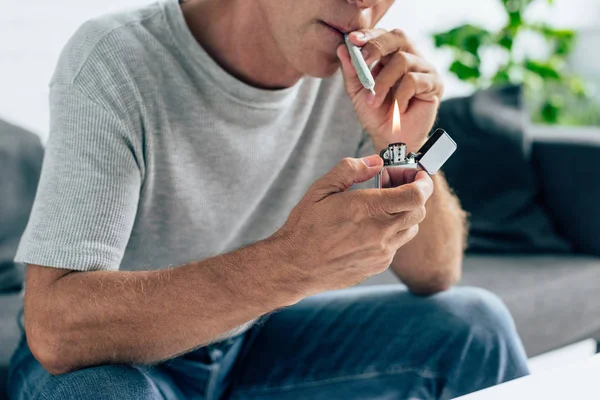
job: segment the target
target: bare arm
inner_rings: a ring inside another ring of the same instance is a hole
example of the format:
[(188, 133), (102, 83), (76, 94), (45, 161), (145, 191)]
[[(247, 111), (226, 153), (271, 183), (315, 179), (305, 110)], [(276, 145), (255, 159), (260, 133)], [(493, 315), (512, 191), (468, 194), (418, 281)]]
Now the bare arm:
[(107, 271), (80, 272), (30, 265), (27, 271), (25, 305), (26, 333), (32, 352), (50, 373), (58, 374), (88, 366), (109, 363), (151, 363), (172, 357), (214, 340), (241, 325), (275, 309), (295, 303), (299, 298), (288, 290), (288, 284), (273, 272), (277, 270), (276, 244), (272, 238), (231, 253), (176, 268), (157, 271), (131, 272)]
[(420, 294), (430, 294), (447, 289), (460, 280), (466, 234), (466, 215), (460, 206), (458, 199), (452, 194), (442, 173), (438, 174), (432, 177), (435, 189), (433, 194), (429, 199), (426, 205), (427, 216), (419, 226), (419, 232), (415, 238), (397, 251), (392, 264), (392, 271), (414, 292)]
[(353, 184), (369, 180), (379, 172), (383, 165), (379, 155), (360, 159), (345, 159), (315, 183), (291, 213), (283, 227), (269, 238), (233, 252), (168, 270), (131, 272), (108, 271), (80, 272), (30, 265), (27, 274), (25, 304), (25, 316), (27, 339), (33, 354), (50, 373), (58, 374), (85, 367), (109, 363), (152, 363), (172, 357), (215, 340), (245, 323), (276, 309), (293, 304), (305, 297), (329, 290), (346, 288), (387, 269), (398, 249), (414, 238), (419, 223), (423, 220), (425, 203), (434, 189), (430, 179), (420, 179), (386, 191), (375, 190), (347, 191)]

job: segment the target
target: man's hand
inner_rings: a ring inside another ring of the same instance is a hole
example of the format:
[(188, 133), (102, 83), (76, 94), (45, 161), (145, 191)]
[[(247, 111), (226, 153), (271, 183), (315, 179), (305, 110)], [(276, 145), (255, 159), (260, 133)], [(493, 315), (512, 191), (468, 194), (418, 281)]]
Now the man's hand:
[[(439, 104), (444, 90), (441, 78), (433, 66), (423, 59), (401, 30), (364, 29), (350, 34), (349, 38), (352, 43), (363, 48), (362, 52), (368, 65), (378, 61), (372, 72), (376, 81), (375, 96), (363, 87), (358, 78), (345, 45), (340, 45), (336, 52), (341, 62), (346, 89), (354, 105), (358, 119), (375, 144), (378, 151), (385, 147), (388, 143), (401, 142), (407, 143), (409, 151), (417, 151), (425, 141), (435, 121)], [(392, 114), (395, 99), (398, 103), (401, 116), (401, 129), (398, 137), (392, 136)]]
[(281, 252), (280, 256), (285, 258), (284, 264), (291, 267), (286, 274), (300, 285), (299, 290), (303, 297), (329, 290), (346, 288), (354, 285), (371, 276), (382, 272), (390, 266), (397, 250), (416, 236), (419, 224), (425, 218), (425, 204), (433, 191), (433, 184), (427, 173), (420, 174), (407, 184), (385, 190), (371, 189), (347, 191), (353, 184), (367, 181), (376, 175), (383, 166), (381, 158), (376, 155), (361, 159), (344, 159), (326, 175), (313, 184), (305, 196), (293, 210), (284, 226), (272, 236), (274, 240), (280, 239)]

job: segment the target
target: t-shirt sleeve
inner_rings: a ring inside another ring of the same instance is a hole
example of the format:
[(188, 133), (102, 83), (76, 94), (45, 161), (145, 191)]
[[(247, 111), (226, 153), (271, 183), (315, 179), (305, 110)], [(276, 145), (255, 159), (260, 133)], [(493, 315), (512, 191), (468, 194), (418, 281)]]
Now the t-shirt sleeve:
[(22, 238), (15, 258), (17, 262), (84, 271), (118, 269), (128, 243), (136, 214), (142, 177), (138, 152), (134, 150), (128, 126), (107, 106), (95, 101), (83, 91), (72, 85), (52, 85), (50, 96), (50, 132), (43, 164), (41, 177), (29, 222)]

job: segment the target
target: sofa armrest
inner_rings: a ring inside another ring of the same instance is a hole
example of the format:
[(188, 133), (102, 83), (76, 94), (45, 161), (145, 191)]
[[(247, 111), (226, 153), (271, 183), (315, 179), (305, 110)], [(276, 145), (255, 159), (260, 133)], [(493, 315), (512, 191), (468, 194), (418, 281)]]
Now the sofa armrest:
[(534, 127), (529, 133), (533, 142), (532, 163), (541, 186), (542, 202), (552, 217), (560, 234), (567, 238), (579, 252), (600, 256), (600, 128)]

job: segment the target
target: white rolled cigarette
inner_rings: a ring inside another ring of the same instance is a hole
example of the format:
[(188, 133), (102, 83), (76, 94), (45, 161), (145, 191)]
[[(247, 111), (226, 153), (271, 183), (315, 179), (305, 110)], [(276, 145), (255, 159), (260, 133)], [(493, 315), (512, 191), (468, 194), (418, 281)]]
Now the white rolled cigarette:
[(361, 48), (357, 46), (350, 42), (348, 34), (345, 34), (345, 43), (348, 49), (351, 59), (353, 65), (357, 73), (357, 75), (363, 87), (371, 91), (375, 96), (375, 81), (372, 75), (369, 67), (366, 63), (364, 58), (361, 52)]

